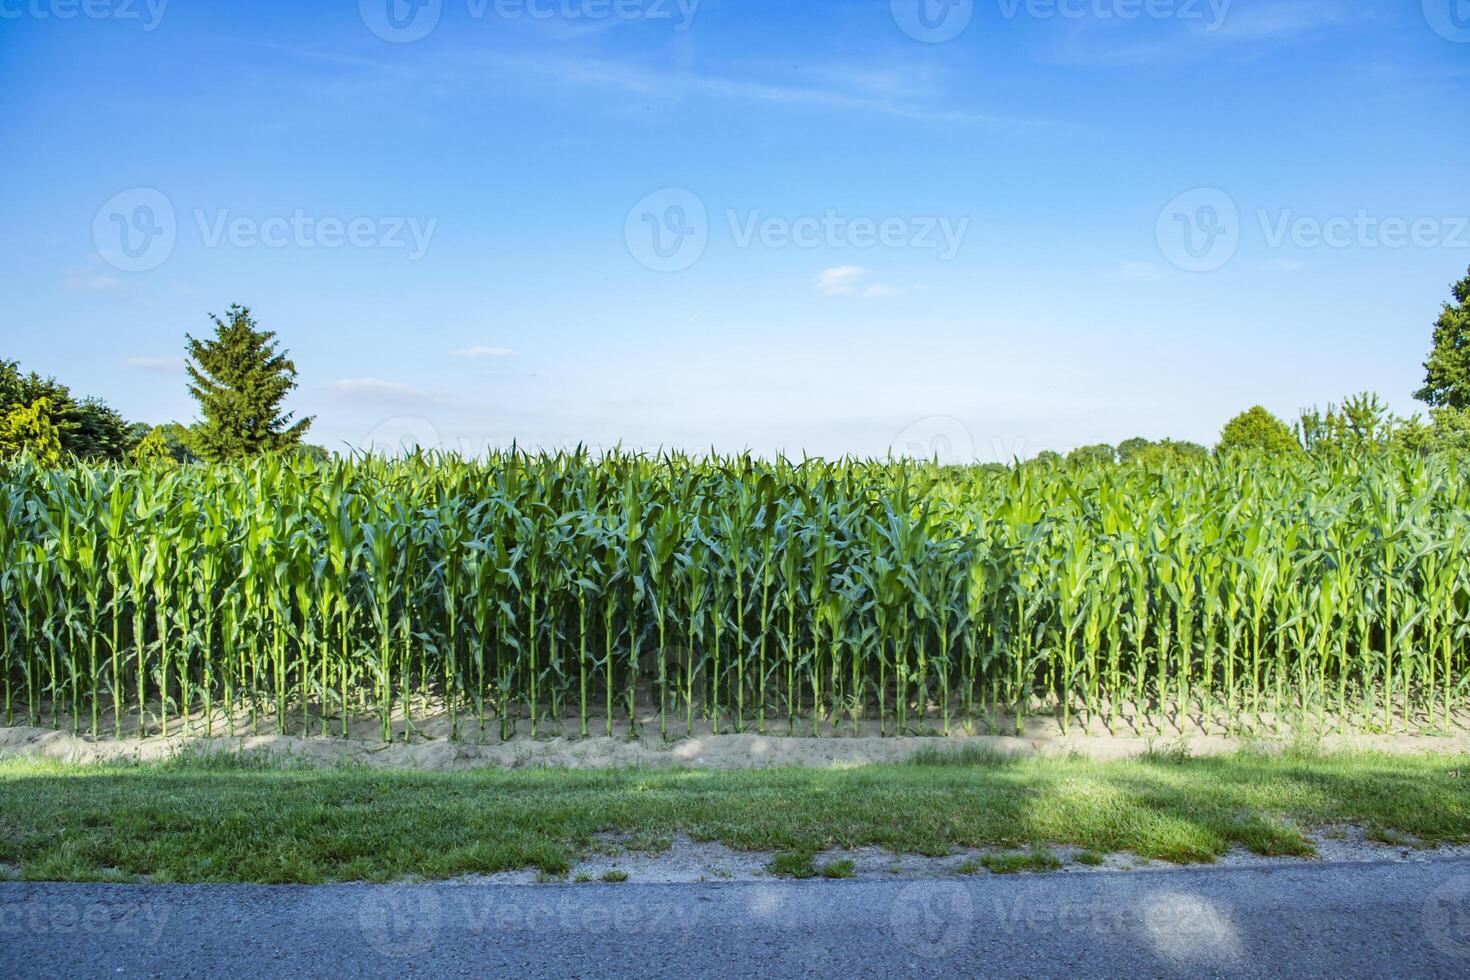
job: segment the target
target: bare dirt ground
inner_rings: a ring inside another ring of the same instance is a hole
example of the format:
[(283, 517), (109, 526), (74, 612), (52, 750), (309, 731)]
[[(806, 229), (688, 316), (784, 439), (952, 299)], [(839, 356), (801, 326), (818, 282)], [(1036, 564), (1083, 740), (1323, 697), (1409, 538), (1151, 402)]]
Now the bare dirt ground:
[[(652, 849), (610, 840), (601, 848), (576, 863), (567, 878), (573, 881), (598, 881), (610, 876), (633, 883), (659, 884), (706, 881), (771, 881), (770, 865), (776, 854), (762, 851), (737, 851), (717, 842), (698, 842), (680, 834)], [(1364, 828), (1348, 824), (1305, 834), (1317, 851), (1316, 858), (1266, 857), (1238, 847), (1216, 861), (1214, 866), (1232, 868), (1299, 866), (1307, 862), (1350, 864), (1379, 862), (1410, 863), (1470, 858), (1470, 846), (1450, 845), (1427, 848), (1408, 838), (1396, 844), (1372, 839)], [(819, 872), (846, 860), (853, 863), (843, 876), (858, 880), (929, 879), (943, 877), (994, 874), (982, 865), (983, 858), (1008, 852), (998, 848), (962, 848), (940, 857), (893, 853), (877, 846), (852, 849), (833, 849), (814, 855), (812, 865)], [(1102, 855), (1100, 864), (1082, 863), (1075, 858), (1084, 851), (1074, 847), (1053, 847), (1042, 849), (1057, 859), (1061, 867), (1049, 872), (1022, 871), (1018, 873), (1086, 874), (1098, 872), (1178, 870), (1179, 865), (1122, 852)], [(456, 879), (464, 883), (543, 884), (560, 882), (531, 870)]]
[(394, 741), (383, 742), (380, 719), (355, 717), (343, 738), (340, 720), (328, 719), (330, 735), (322, 736), (319, 715), (292, 713), (278, 732), (274, 717), (236, 715), (232, 737), (227, 720), (217, 715), (209, 727), (200, 716), (169, 719), (167, 737), (153, 714), (141, 739), (136, 712), (122, 716), (121, 736), (112, 736), (113, 717), (104, 713), (98, 738), (85, 734), (91, 719), (83, 719), (77, 735), (65, 715), (52, 724), (0, 727), (0, 757), (39, 757), (80, 764), (158, 762), (186, 754), (226, 754), (319, 766), (346, 764), (441, 771), (483, 768), (552, 767), (582, 769), (687, 767), (726, 770), (783, 767), (827, 767), (902, 762), (921, 752), (985, 751), (1008, 756), (1081, 757), (1101, 761), (1129, 758), (1159, 750), (1186, 751), (1192, 755), (1226, 755), (1247, 746), (1268, 750), (1302, 746), (1325, 752), (1369, 750), (1393, 754), (1470, 754), (1470, 715), (1462, 713), (1446, 726), (1441, 718), (1434, 735), (1422, 724), (1405, 732), (1378, 734), (1328, 715), (1299, 713), (1292, 719), (1263, 716), (1239, 722), (1234, 735), (1190, 712), (1150, 715), (1124, 708), (1114, 735), (1100, 719), (1075, 719), (1065, 730), (1053, 713), (1027, 715), (1018, 736), (1011, 716), (952, 720), (950, 735), (942, 734), (935, 714), (912, 728), (926, 734), (880, 735), (876, 720), (863, 720), (855, 735), (849, 722), (820, 721), (814, 736), (811, 719), (798, 719), (792, 733), (785, 718), (768, 718), (764, 736), (752, 718), (738, 734), (725, 718), (717, 734), (709, 720), (697, 717), (690, 735), (682, 718), (669, 718), (669, 738), (662, 738), (657, 711), (641, 710), (636, 727), (620, 716), (607, 736), (605, 719), (594, 718), (584, 739), (578, 719), (540, 720), (533, 736), (528, 718), (517, 719), (510, 739), (499, 738), (499, 723), (491, 717), (482, 731), (477, 718), (458, 717), (458, 738), (446, 712), (426, 704), (416, 709), (410, 722), (400, 712), (392, 721)]

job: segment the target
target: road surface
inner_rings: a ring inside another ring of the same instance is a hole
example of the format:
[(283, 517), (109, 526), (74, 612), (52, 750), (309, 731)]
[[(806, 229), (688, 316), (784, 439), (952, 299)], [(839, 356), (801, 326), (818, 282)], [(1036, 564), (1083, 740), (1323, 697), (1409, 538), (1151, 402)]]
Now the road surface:
[(1470, 860), (915, 880), (678, 884), (334, 886), (317, 887), (0, 884), (0, 973), (12, 977), (183, 976), (385, 976), (428, 975), (671, 976), (1169, 976), (1470, 977)]

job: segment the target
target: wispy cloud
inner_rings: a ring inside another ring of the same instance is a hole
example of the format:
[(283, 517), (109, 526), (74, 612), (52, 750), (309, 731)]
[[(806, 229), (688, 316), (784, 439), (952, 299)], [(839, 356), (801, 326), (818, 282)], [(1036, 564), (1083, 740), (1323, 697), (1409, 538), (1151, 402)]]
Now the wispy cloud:
[(873, 274), (871, 270), (860, 266), (843, 266), (825, 269), (817, 276), (816, 283), (817, 289), (827, 296), (861, 295), (865, 298), (877, 298), (904, 294), (906, 290), (900, 287), (880, 282), (867, 282)]
[(452, 356), (459, 358), (477, 359), (500, 358), (510, 358), (516, 356), (516, 352), (509, 348), (494, 346), (473, 346), (471, 347), (452, 351)]
[(820, 273), (816, 282), (817, 288), (826, 295), (831, 296), (852, 294), (863, 279), (870, 275), (870, 271), (860, 266), (843, 266), (829, 268)]
[(526, 59), (506, 57), (498, 60), (518, 73), (552, 75), (559, 80), (602, 88), (615, 87), (647, 97), (680, 98), (695, 95), (786, 105), (884, 114), (930, 122), (975, 123), (1031, 127), (1044, 125), (1038, 120), (1011, 118), (995, 114), (936, 104), (936, 100), (911, 89), (906, 93), (883, 88), (872, 73), (835, 67), (806, 71), (816, 84), (807, 84), (791, 79), (752, 79), (711, 74), (650, 70), (624, 62), (600, 59)]
[(955, 104), (953, 96), (923, 65), (875, 68), (867, 65), (839, 64), (793, 66), (784, 64), (726, 66), (715, 70), (695, 68), (691, 61), (657, 61), (647, 65), (630, 58), (549, 53), (521, 54), (479, 48), (459, 54), (438, 52), (432, 61), (380, 61), (295, 49), (289, 53), (350, 69), (343, 76), (319, 85), (315, 91), (340, 101), (360, 102), (363, 98), (398, 99), (405, 93), (531, 84), (539, 95), (565, 85), (614, 95), (624, 103), (628, 94), (645, 101), (676, 103), (698, 97), (894, 116), (918, 121), (986, 125), (1009, 128), (1038, 128), (1049, 124), (1042, 120), (1012, 117)]

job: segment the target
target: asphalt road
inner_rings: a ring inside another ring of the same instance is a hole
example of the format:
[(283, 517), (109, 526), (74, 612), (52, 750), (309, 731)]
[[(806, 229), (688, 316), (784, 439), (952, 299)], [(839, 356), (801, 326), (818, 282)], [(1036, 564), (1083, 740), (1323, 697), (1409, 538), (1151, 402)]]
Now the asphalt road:
[(819, 976), (934, 975), (1058, 977), (1238, 976), (1403, 977), (1470, 977), (1470, 860), (1420, 863), (1337, 865), (901, 881), (841, 881), (652, 885), (215, 886), (0, 884), (0, 974), (11, 977), (532, 975), (579, 976)]

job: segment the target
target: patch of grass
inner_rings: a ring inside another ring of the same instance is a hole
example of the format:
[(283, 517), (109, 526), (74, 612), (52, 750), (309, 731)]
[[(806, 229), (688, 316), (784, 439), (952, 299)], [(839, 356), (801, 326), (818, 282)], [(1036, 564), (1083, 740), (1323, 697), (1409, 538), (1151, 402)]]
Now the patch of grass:
[(611, 869), (604, 872), (601, 876), (601, 880), (606, 883), (623, 883), (627, 881), (629, 877), (628, 872), (618, 869)]
[(1090, 850), (1084, 850), (1074, 854), (1073, 859), (1078, 863), (1086, 866), (1095, 867), (1105, 864), (1105, 856)]
[(1359, 824), (1424, 845), (1470, 841), (1470, 780), (1450, 775), (1470, 769), (1468, 757), (1354, 755), (1305, 758), (1256, 752), (1207, 759), (1167, 754), (1136, 761), (1099, 763), (1076, 759), (1018, 759), (1001, 765), (909, 764), (852, 768), (723, 772), (672, 770), (649, 771), (493, 770), (453, 773), (347, 769), (262, 768), (252, 762), (178, 759), (162, 765), (74, 767), (47, 760), (0, 760), (0, 864), (29, 879), (292, 883), (434, 879), (526, 869), (566, 877), (576, 861), (610, 839), (654, 852), (680, 834), (748, 851), (776, 851), (784, 873), (818, 874), (811, 856), (829, 849), (882, 848), (897, 854), (941, 855), (968, 848), (1020, 849), (1033, 843), (1181, 862), (1209, 862), (1238, 846), (1264, 854), (1310, 854), (1306, 831)]
[(194, 745), (185, 745), (168, 760), (155, 764), (159, 771), (210, 772), (308, 771), (316, 768), (310, 759), (278, 751), (254, 751), (247, 753), (238, 749), (234, 750), (211, 748)]
[(955, 868), (956, 874), (965, 875), (975, 875), (979, 873), (983, 867), (978, 860), (971, 859), (967, 859)]
[(776, 855), (768, 867), (769, 872), (778, 876), (805, 879), (816, 877), (818, 872), (813, 863), (813, 855), (808, 852), (787, 852)]
[(1040, 872), (1058, 870), (1061, 866), (1061, 861), (1048, 851), (1031, 851), (1000, 854), (985, 855), (980, 859), (983, 866), (994, 874), (1014, 874), (1024, 872)]
[(1176, 741), (1160, 745), (1150, 741), (1141, 758), (1146, 763), (1157, 765), (1183, 765), (1191, 760), (1192, 754), (1187, 742), (1182, 738)]
[(853, 876), (855, 869), (855, 862), (849, 858), (830, 862), (821, 867), (820, 872), (822, 877), (830, 879), (845, 879)]
[(591, 875), (586, 873), (578, 873), (573, 881), (578, 884), (590, 883), (593, 880)]
[(958, 748), (944, 748), (938, 745), (923, 746), (907, 760), (910, 765), (930, 767), (944, 766), (998, 768), (1013, 766), (1018, 762), (1018, 757), (1001, 752), (987, 745), (963, 744)]

